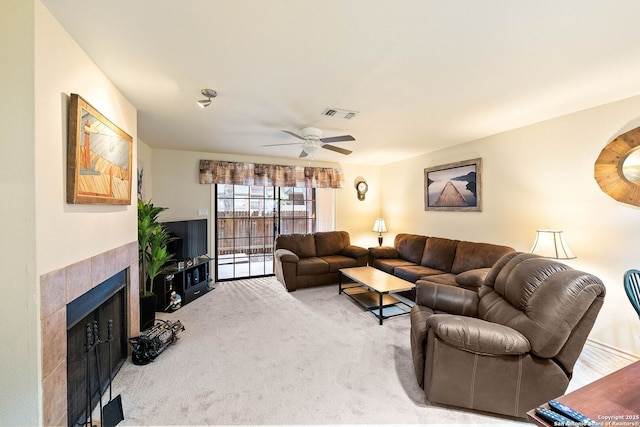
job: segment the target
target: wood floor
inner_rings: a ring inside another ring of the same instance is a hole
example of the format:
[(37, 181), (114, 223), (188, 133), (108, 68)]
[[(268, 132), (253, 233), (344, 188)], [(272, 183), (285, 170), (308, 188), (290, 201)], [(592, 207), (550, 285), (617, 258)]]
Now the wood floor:
[(639, 360), (639, 359), (631, 355), (616, 351), (588, 340), (574, 368), (574, 375), (568, 387), (567, 393), (583, 386)]

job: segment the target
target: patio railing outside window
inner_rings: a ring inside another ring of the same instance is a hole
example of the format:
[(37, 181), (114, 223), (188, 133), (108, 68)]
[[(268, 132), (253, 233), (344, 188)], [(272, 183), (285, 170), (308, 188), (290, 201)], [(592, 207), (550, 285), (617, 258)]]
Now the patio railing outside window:
[(250, 186), (225, 184), (217, 184), (216, 189), (216, 280), (225, 280), (249, 277), (255, 277), (273, 274), (273, 250), (276, 234), (309, 233), (315, 232), (315, 218), (316, 214), (315, 197), (315, 189), (311, 188)]

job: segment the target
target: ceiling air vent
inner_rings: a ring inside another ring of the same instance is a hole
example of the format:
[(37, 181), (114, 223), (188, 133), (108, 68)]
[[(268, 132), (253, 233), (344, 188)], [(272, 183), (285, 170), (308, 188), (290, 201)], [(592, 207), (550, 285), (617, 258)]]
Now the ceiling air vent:
[(322, 115), (325, 116), (329, 116), (338, 118), (351, 119), (358, 113), (356, 111), (352, 111), (341, 109), (332, 108), (328, 108), (323, 111)]

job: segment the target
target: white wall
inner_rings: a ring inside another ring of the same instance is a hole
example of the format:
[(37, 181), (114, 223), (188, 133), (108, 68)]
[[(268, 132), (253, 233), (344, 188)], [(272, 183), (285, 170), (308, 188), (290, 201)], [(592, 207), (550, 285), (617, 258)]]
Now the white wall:
[[(566, 262), (571, 266), (594, 274), (602, 279), (608, 288), (605, 303), (590, 338), (631, 354), (640, 355), (640, 323), (625, 294), (622, 285), (623, 274), (628, 268), (640, 267), (640, 208), (619, 203), (602, 192), (593, 177), (595, 161), (603, 147), (618, 135), (640, 125), (640, 96), (580, 112), (382, 167), (383, 201), (382, 212), (390, 232), (409, 232), (460, 239), (505, 244), (522, 251), (529, 251), (538, 228), (551, 228), (564, 230), (568, 243), (578, 258)], [(444, 212), (424, 211), (423, 168), (483, 157), (483, 212)]]

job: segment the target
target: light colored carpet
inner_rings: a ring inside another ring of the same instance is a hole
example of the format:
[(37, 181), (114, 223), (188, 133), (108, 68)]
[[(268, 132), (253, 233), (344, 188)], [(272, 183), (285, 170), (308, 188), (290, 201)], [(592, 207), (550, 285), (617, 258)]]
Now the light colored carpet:
[(326, 425), (349, 424), (464, 424), (468, 425), (525, 424), (513, 420), (425, 403), (423, 391), (417, 386), (412, 367), (409, 339), (409, 317), (405, 316), (387, 319), (381, 327), (375, 318), (344, 295), (338, 295), (336, 286), (319, 287), (288, 293), (273, 277), (220, 283), (211, 292), (171, 314), (158, 314), (164, 319), (181, 321), (186, 330), (179, 335), (180, 339), (150, 365), (138, 366), (126, 361), (114, 381), (114, 396), (121, 393), (125, 418), (119, 425), (125, 426), (198, 425), (292, 425), (315, 424)]

